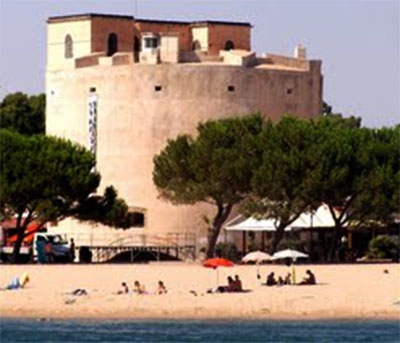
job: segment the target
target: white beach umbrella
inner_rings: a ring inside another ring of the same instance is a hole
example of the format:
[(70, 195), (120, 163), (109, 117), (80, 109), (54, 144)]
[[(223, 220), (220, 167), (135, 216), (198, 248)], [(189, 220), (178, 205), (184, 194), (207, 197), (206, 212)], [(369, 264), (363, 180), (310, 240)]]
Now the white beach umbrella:
[(274, 260), (281, 259), (290, 258), (294, 261), (296, 261), (297, 258), (307, 258), (308, 256), (308, 255), (298, 251), (289, 249), (285, 249), (287, 250), (282, 250), (275, 253), (273, 255), (271, 259)]
[(270, 261), (271, 259), (271, 255), (261, 251), (253, 251), (255, 252), (251, 252), (245, 255), (242, 259), (243, 262), (255, 262), (257, 266), (257, 278), (259, 278), (259, 263), (265, 261)]
[(306, 258), (309, 256), (308, 255), (298, 251), (289, 249), (285, 249), (287, 250), (282, 250), (277, 252), (273, 254), (271, 260), (283, 259), (287, 259), (288, 258), (292, 259), (292, 272), (293, 284), (297, 283), (296, 282), (294, 265), (295, 261), (299, 258)]
[(251, 252), (245, 255), (242, 259), (243, 262), (254, 262), (259, 263), (263, 261), (267, 261), (271, 260), (271, 255), (261, 251), (253, 251), (255, 252)]

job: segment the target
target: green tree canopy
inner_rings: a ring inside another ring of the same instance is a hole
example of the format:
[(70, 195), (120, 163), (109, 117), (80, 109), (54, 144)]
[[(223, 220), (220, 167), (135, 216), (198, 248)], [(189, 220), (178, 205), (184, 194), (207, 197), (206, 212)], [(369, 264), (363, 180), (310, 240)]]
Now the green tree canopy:
[(44, 134), (45, 130), (45, 106), (46, 102), (44, 94), (29, 96), (20, 92), (8, 94), (0, 104), (0, 120), (1, 128), (12, 130), (24, 135)]
[(250, 192), (250, 183), (255, 169), (259, 162), (260, 155), (256, 142), (256, 138), (261, 131), (263, 122), (260, 115), (252, 115), (247, 117), (222, 119), (199, 124), (197, 129), (198, 133), (197, 137), (193, 138), (186, 135), (180, 136), (174, 140), (169, 140), (167, 145), (159, 154), (154, 157), (154, 164), (153, 179), (161, 197), (175, 204), (191, 204), (199, 202), (206, 202), (216, 206), (217, 212), (209, 228), (207, 254), (208, 258), (214, 255), (215, 245), (223, 223), (231, 212), (233, 206), (241, 201)]
[(245, 200), (241, 205), (241, 213), (261, 218), (275, 219), (276, 231), (271, 248), (271, 253), (274, 253), (283, 235), (285, 228), (298, 218), (304, 211), (313, 209), (318, 206), (318, 202), (314, 200), (309, 186), (312, 181), (311, 171), (317, 161), (314, 157), (314, 149), (313, 145), (315, 132), (314, 127), (310, 121), (289, 116), (285, 116), (276, 125), (269, 121), (259, 139), (259, 149), (263, 151), (262, 163), (256, 169), (252, 182), (253, 196)]
[(65, 140), (41, 135), (28, 137), (6, 130), (0, 130), (0, 179), (1, 191), (0, 204), (1, 212), (4, 217), (17, 216), (17, 223), (18, 239), (14, 250), (13, 259), (17, 262), (20, 246), (26, 229), (32, 221), (37, 221), (42, 226), (49, 222), (59, 221), (67, 217), (74, 217), (81, 220), (91, 220), (113, 226), (126, 227), (130, 226), (132, 219), (127, 206), (123, 200), (118, 198), (115, 190), (111, 187), (107, 187), (103, 196), (98, 196), (94, 194), (100, 182), (100, 175), (93, 171), (95, 160), (92, 154), (82, 147)]
[(315, 142), (315, 153), (318, 158), (318, 163), (312, 173), (313, 177), (312, 191), (316, 199), (327, 204), (329, 208), (336, 225), (327, 258), (332, 261), (339, 237), (343, 232), (345, 225), (356, 222), (359, 226), (370, 220), (378, 220), (382, 222), (390, 221), (393, 214), (398, 209), (399, 193), (399, 128), (387, 128), (379, 129), (357, 128), (351, 125), (347, 126), (340, 125), (326, 117), (321, 119), (316, 123), (318, 131)]

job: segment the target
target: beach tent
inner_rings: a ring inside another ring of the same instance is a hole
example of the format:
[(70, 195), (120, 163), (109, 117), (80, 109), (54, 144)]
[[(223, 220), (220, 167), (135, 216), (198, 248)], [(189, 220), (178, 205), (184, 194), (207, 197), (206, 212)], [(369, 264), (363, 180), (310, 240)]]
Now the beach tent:
[(316, 211), (312, 212), (305, 212), (299, 216), (300, 217), (290, 225), (294, 230), (298, 229), (315, 228), (331, 228), (335, 226), (335, 223), (333, 219), (330, 211), (328, 205), (322, 204)]

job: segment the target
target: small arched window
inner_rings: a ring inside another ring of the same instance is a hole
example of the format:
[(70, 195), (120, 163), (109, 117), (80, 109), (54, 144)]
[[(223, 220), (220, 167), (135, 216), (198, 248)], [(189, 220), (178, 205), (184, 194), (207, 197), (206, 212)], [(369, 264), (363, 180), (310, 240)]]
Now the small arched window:
[(69, 34), (65, 37), (64, 46), (64, 55), (66, 59), (73, 58), (73, 42), (72, 38)]
[(201, 45), (199, 41), (197, 40), (196, 39), (193, 43), (192, 47), (194, 51), (199, 50), (201, 50)]
[(229, 40), (227, 42), (226, 40), (225, 46), (225, 50), (227, 51), (235, 49), (235, 47), (233, 41)]
[(111, 33), (108, 37), (107, 54), (107, 56), (111, 56), (118, 51), (118, 38), (116, 34), (115, 33)]

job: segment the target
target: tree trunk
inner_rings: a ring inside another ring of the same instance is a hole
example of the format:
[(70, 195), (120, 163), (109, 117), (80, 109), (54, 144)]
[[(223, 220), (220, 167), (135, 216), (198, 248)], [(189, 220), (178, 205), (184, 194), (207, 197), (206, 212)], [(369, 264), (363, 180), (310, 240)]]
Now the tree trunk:
[(17, 233), (17, 239), (14, 245), (11, 260), (12, 263), (19, 263), (20, 261), (20, 250), (24, 236), (25, 232), (25, 228), (23, 227), (19, 227)]
[(340, 231), (341, 227), (339, 222), (338, 224), (337, 221), (333, 230), (333, 234), (329, 247), (328, 254), (326, 258), (326, 261), (329, 262), (334, 262), (335, 256), (335, 255), (337, 248), (338, 235)]
[(225, 221), (229, 215), (231, 211), (233, 205), (230, 204), (225, 207), (222, 205), (218, 205), (218, 210), (216, 215), (214, 218), (212, 226), (208, 236), (208, 244), (206, 254), (206, 258), (210, 258), (214, 257), (215, 251), (215, 246), (222, 226)]
[(286, 226), (278, 226), (275, 233), (271, 246), (270, 254), (272, 255), (276, 252), (278, 245), (283, 237)]

